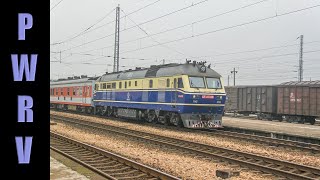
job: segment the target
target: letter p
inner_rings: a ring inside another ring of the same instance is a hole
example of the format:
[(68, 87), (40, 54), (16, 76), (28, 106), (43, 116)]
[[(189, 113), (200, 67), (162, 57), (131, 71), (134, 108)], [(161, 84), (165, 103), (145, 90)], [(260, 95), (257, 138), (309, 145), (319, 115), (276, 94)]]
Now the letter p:
[(25, 30), (27, 29), (31, 29), (31, 28), (33, 25), (33, 18), (31, 14), (27, 13), (19, 13), (18, 16), (18, 40), (25, 40)]

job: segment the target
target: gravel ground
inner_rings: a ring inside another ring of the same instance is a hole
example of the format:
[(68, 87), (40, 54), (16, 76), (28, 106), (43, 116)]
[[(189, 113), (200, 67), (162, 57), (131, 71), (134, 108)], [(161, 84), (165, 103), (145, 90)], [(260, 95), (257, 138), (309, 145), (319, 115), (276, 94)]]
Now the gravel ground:
[[(111, 151), (152, 167), (184, 179), (195, 179), (199, 180), (220, 179), (214, 176), (216, 169), (231, 169), (233, 168), (225, 164), (219, 163), (209, 160), (202, 160), (171, 151), (164, 150), (160, 147), (155, 145), (146, 144), (130, 141), (121, 137), (116, 137), (106, 134), (102, 135), (84, 130), (79, 129), (65, 125), (65, 124), (58, 123), (51, 126), (51, 130), (72, 138), (76, 139), (89, 144)], [(239, 177), (233, 177), (232, 180), (249, 179), (255, 180), (258, 179), (270, 179), (269, 177), (263, 176), (259, 173), (255, 173), (247, 170), (242, 170)]]
[(297, 150), (298, 151), (290, 151), (286, 149), (275, 147), (264, 146), (250, 142), (244, 141), (228, 138), (201, 135), (197, 133), (181, 132), (175, 130), (171, 130), (163, 128), (155, 127), (144, 126), (140, 124), (136, 124), (132, 123), (117, 121), (100, 118), (94, 117), (88, 117), (80, 115), (76, 115), (68, 113), (56, 112), (51, 112), (51, 114), (56, 115), (60, 115), (68, 117), (75, 117), (84, 120), (88, 120), (96, 122), (103, 123), (110, 125), (125, 127), (125, 128), (147, 132), (170, 137), (173, 137), (186, 140), (217, 146), (231, 149), (236, 150), (240, 150), (244, 152), (252, 153), (288, 161), (297, 163), (316, 167), (320, 167), (320, 156)]

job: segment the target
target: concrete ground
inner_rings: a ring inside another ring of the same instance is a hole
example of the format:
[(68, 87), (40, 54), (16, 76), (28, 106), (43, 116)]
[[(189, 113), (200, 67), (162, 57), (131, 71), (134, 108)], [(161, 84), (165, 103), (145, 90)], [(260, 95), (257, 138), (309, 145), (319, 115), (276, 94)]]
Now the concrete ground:
[(320, 126), (315, 125), (301, 124), (282, 122), (271, 121), (257, 120), (241, 118), (224, 116), (222, 120), (223, 125), (225, 126), (241, 128), (258, 130), (271, 132), (288, 134), (295, 135), (305, 136), (307, 137), (320, 138)]
[(82, 175), (68, 167), (63, 164), (55, 159), (51, 157), (50, 158), (50, 179), (53, 180), (89, 180), (88, 178), (83, 175)]

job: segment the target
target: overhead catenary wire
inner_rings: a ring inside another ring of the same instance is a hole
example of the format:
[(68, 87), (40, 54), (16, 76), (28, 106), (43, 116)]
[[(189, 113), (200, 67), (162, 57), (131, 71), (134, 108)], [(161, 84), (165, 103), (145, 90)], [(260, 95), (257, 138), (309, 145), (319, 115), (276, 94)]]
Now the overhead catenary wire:
[[(314, 6), (313, 6), (296, 10), (287, 12), (282, 14), (275, 15), (260, 19), (247, 22), (223, 28), (202, 33), (177, 39), (172, 40), (161, 43), (162, 44), (166, 44), (180, 41), (197, 37), (203, 36), (205, 35), (223, 31), (239, 27), (264, 21), (284, 16), (295, 13), (318, 7), (320, 6), (320, 5), (316, 5)], [(136, 49), (123, 52), (121, 53), (128, 53), (138, 51), (144, 49), (150, 48), (152, 47), (159, 46), (157, 43), (156, 45), (152, 45), (143, 47)]]
[(63, 0), (60, 0), (59, 2), (50, 9), (50, 12), (60, 4)]
[[(198, 2), (180, 9), (174, 11), (158, 17), (152, 19), (138, 24), (139, 25), (141, 25), (149, 23), (162, 18), (173, 14), (177, 13), (186, 9), (190, 9), (188, 8), (193, 7), (208, 1), (209, 0), (201, 0), (203, 1)], [(75, 46), (68, 48), (69, 49), (62, 50), (62, 52), (70, 50), (76, 48), (81, 47), (87, 44), (91, 44), (92, 43), (100, 40), (114, 35), (116, 33), (112, 33), (105, 36), (100, 37), (88, 42)], [(119, 31), (121, 32), (126, 31), (130, 29), (136, 28), (137, 26), (138, 25), (133, 25), (135, 26), (132, 26), (122, 30)]]

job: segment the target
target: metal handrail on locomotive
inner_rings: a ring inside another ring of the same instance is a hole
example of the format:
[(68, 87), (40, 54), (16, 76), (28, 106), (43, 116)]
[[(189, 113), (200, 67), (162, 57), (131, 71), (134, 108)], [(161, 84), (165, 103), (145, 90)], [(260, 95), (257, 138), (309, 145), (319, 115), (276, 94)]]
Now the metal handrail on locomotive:
[(174, 63), (161, 65), (153, 65), (148, 68), (140, 68), (112, 73), (107, 73), (98, 78), (95, 83), (92, 100), (92, 107), (94, 112), (100, 115), (122, 117), (139, 120), (147, 121), (153, 123), (172, 124), (176, 126), (183, 126), (189, 128), (222, 128), (222, 116), (224, 109), (226, 95), (221, 75), (206, 65), (206, 62), (199, 62), (187, 60), (185, 64), (178, 64)]

